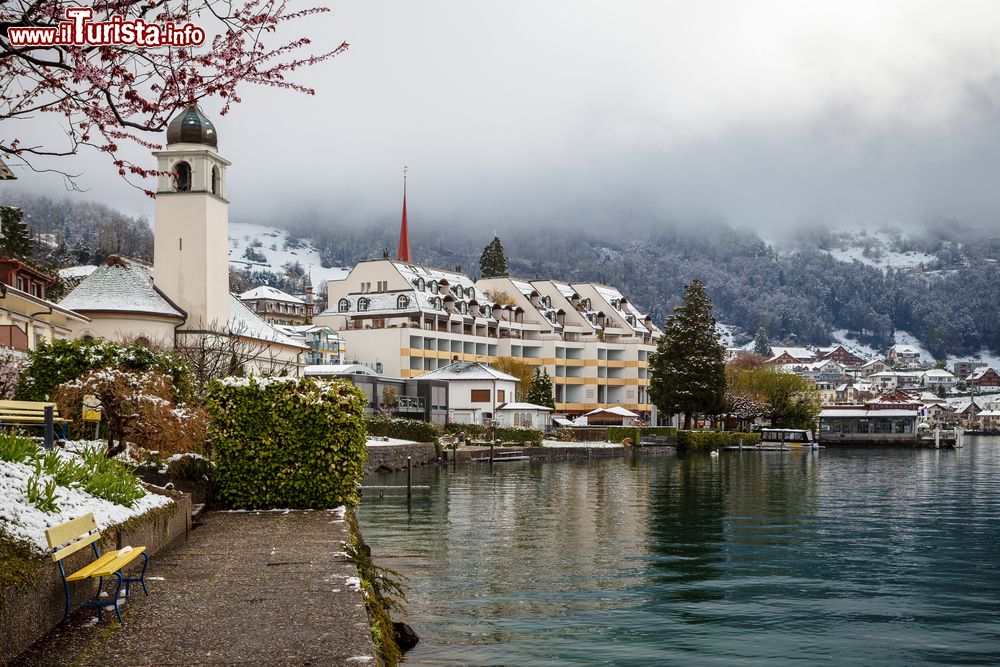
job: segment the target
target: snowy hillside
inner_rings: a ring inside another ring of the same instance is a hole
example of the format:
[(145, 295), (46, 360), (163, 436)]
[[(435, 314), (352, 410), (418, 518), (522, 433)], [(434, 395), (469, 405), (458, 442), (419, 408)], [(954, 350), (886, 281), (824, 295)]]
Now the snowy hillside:
[(868, 232), (863, 233), (844, 234), (838, 247), (829, 249), (830, 254), (838, 260), (848, 262), (856, 260), (862, 263), (885, 270), (890, 268), (897, 269), (907, 269), (914, 268), (920, 265), (926, 265), (936, 259), (933, 255), (915, 251), (901, 252), (893, 249), (894, 245), (893, 239), (884, 232)]
[(922, 363), (934, 363), (937, 359), (913, 336), (906, 331), (898, 330), (894, 332), (894, 339), (896, 344), (908, 345), (918, 350), (920, 354), (920, 359)]
[[(311, 273), (313, 284), (318, 288), (321, 282), (332, 279), (343, 279), (351, 269), (344, 267), (322, 268), (319, 252), (311, 243), (305, 241), (297, 247), (288, 246), (288, 232), (269, 226), (235, 222), (229, 222), (229, 259), (231, 267), (238, 269), (264, 270), (283, 275), (285, 264), (299, 262), (304, 270)], [(253, 245), (253, 254), (263, 257), (264, 261), (256, 261), (246, 258), (246, 251)]]
[(841, 345), (850, 352), (865, 360), (870, 360), (884, 357), (884, 351), (880, 351), (868, 345), (861, 343), (856, 340), (849, 337), (847, 329), (841, 329), (832, 332), (831, 335), (835, 342)]

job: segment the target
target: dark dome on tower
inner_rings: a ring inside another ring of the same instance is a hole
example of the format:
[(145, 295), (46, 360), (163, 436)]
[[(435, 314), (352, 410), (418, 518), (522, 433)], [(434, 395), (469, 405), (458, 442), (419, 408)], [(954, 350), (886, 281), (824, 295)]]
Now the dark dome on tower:
[(218, 147), (217, 134), (214, 125), (202, 112), (196, 104), (192, 104), (169, 122), (167, 129), (167, 144), (188, 143), (209, 145), (214, 147)]

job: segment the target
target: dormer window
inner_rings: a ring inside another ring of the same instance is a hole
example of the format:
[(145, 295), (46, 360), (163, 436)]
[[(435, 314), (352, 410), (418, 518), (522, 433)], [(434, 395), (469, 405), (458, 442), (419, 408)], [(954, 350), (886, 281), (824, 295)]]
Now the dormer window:
[(408, 307), (409, 303), (409, 298), (405, 295), (399, 295), (397, 298), (397, 309), (404, 309)]
[(548, 296), (544, 296), (542, 299), (542, 304), (547, 308), (551, 308), (551, 298)]
[(343, 298), (338, 301), (338, 312), (346, 312), (350, 309), (350, 304), (349, 299)]
[(431, 293), (436, 294), (439, 292), (439, 286), (437, 282), (438, 281), (431, 281), (429, 284), (429, 288)]
[(490, 306), (486, 306), (482, 308), (482, 313), (485, 318), (490, 318), (492, 315), (492, 309)]
[(424, 280), (422, 277), (418, 277), (416, 283), (417, 281), (417, 289), (422, 292), (425, 291), (426, 285)]
[(466, 298), (471, 299), (475, 296), (475, 292), (474, 288), (470, 286), (470, 287), (467, 288), (465, 292)]
[(363, 297), (358, 300), (358, 312), (365, 312), (369, 309), (370, 300)]

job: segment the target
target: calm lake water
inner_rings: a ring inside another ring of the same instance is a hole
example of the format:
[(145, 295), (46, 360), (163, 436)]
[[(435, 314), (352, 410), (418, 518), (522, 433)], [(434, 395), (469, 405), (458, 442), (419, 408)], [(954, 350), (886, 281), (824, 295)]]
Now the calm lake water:
[[(377, 561), (409, 576), (409, 607), (404, 617), (422, 638), (406, 663), (457, 665), (807, 665), (817, 663), (881, 665), (948, 664), (1000, 664), (1000, 438), (972, 438), (963, 450), (824, 450), (813, 453), (723, 453), (721, 457), (660, 455), (630, 460), (503, 464), (414, 470), (414, 483), (431, 485), (430, 491), (418, 491), (408, 506), (405, 496), (365, 497), (359, 511), (363, 531)], [(405, 474), (370, 476), (366, 484), (405, 484)]]

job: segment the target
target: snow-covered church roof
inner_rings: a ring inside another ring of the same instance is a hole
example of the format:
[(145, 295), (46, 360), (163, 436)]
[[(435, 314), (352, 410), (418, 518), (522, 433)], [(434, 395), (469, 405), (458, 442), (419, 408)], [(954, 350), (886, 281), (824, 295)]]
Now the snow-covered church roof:
[(177, 305), (172, 303), (153, 283), (151, 267), (135, 260), (117, 256), (112, 256), (88, 276), (58, 304), (63, 307), (79, 312), (115, 312), (144, 314), (182, 319), (187, 316)]
[[(78, 285), (59, 305), (64, 308), (83, 313), (105, 312), (110, 313), (126, 313), (186, 319), (188, 315), (153, 284), (152, 267), (136, 260), (112, 255), (108, 260)], [(230, 294), (228, 332), (238, 337), (304, 349), (308, 349), (302, 340), (291, 337), (263, 320), (253, 312), (234, 295)]]
[(274, 326), (266, 322), (253, 312), (234, 295), (230, 293), (229, 322), (229, 333), (239, 337), (305, 349), (309, 347), (300, 339), (292, 338), (279, 330)]

